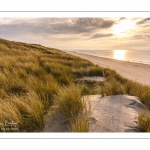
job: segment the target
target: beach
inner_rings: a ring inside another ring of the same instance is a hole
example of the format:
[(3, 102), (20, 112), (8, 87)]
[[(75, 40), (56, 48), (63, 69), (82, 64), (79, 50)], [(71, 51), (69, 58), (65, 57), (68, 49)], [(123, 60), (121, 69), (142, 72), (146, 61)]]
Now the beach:
[(77, 56), (90, 61), (93, 63), (98, 65), (102, 67), (109, 68), (114, 70), (122, 76), (126, 78), (137, 82), (141, 84), (150, 86), (150, 65), (139, 63), (130, 62), (126, 61), (122, 61), (108, 58), (94, 56), (80, 53), (69, 51), (66, 52), (68, 53)]

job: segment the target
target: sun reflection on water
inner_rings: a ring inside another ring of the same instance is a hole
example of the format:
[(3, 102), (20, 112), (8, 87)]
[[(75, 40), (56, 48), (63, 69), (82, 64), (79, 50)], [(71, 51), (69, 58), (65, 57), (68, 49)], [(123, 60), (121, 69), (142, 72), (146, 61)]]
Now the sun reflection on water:
[(113, 57), (114, 59), (121, 60), (125, 60), (125, 58), (126, 50), (114, 50)]

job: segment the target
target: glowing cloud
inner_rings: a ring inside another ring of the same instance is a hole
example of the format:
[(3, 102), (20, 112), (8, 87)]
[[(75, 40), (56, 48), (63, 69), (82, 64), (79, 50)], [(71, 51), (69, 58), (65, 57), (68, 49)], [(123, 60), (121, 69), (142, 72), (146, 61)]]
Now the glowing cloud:
[(135, 22), (133, 22), (129, 20), (123, 20), (117, 24), (114, 25), (112, 29), (114, 34), (118, 36), (127, 36), (129, 31), (131, 31), (134, 27), (135, 29)]

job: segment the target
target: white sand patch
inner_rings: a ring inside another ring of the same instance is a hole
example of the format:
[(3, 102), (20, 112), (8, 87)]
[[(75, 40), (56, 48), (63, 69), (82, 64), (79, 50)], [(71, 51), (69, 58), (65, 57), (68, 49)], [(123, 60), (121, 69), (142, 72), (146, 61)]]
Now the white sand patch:
[(68, 125), (64, 117), (60, 112), (57, 107), (55, 109), (55, 106), (52, 106), (50, 110), (48, 112), (44, 117), (44, 123), (45, 125), (42, 131), (43, 132), (69, 132), (68, 127)]
[(137, 122), (138, 120), (138, 116), (139, 112), (143, 110), (145, 107), (136, 97), (132, 96), (125, 95), (121, 95), (109, 96), (101, 97), (101, 95), (92, 95), (85, 97), (86, 98), (88, 97), (91, 103), (91, 116), (90, 123), (89, 132), (140, 132)]
[(106, 80), (106, 78), (104, 77), (95, 76), (89, 77), (86, 76), (77, 80), (83, 80), (84, 81), (85, 80), (90, 81), (94, 81), (98, 82), (101, 81), (101, 82)]

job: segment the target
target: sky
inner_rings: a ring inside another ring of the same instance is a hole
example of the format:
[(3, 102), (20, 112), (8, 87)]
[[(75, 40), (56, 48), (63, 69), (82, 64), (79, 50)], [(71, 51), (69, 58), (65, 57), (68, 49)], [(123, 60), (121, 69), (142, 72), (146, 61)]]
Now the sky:
[(87, 18), (89, 17), (83, 18), (14, 18), (0, 18), (0, 38), (14, 41), (18, 41), (28, 43), (40, 44), (49, 47), (57, 48), (63, 50), (123, 50), (150, 50), (150, 18), (134, 18), (116, 17), (110, 18), (106, 17), (102, 18)]

